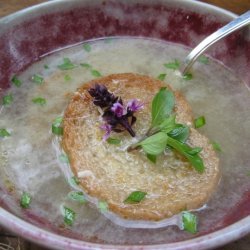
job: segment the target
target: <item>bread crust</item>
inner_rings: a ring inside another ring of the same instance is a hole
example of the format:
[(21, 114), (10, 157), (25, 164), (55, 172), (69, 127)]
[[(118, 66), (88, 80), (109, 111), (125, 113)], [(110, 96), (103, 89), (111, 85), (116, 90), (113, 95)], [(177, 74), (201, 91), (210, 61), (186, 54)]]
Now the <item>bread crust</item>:
[[(74, 174), (79, 177), (81, 186), (86, 194), (108, 203), (109, 210), (126, 219), (139, 220), (149, 220), (156, 221), (173, 216), (181, 211), (198, 208), (205, 204), (213, 192), (219, 180), (219, 160), (207, 138), (191, 127), (188, 142), (191, 146), (204, 148), (200, 154), (206, 167), (204, 173), (200, 174), (184, 159), (179, 155), (169, 150), (157, 158), (157, 164), (150, 163), (141, 150), (129, 153), (125, 150), (128, 145), (135, 141), (126, 131), (118, 134), (114, 133), (112, 137), (120, 138), (122, 142), (121, 146), (111, 145), (102, 140), (103, 132), (99, 129), (103, 121), (97, 107), (92, 102), (92, 98), (86, 91), (96, 83), (105, 85), (109, 91), (122, 98), (125, 103), (129, 100), (136, 98), (141, 100), (144, 104), (144, 109), (136, 113), (137, 121), (133, 127), (138, 138), (143, 135), (150, 126), (151, 116), (151, 103), (154, 96), (162, 86), (172, 88), (161, 81), (146, 76), (129, 73), (111, 75), (93, 80), (81, 86), (73, 96), (65, 111), (63, 120), (64, 134), (62, 140), (62, 147), (68, 155), (70, 160), (70, 165)], [(191, 108), (181, 93), (173, 90), (176, 99), (175, 109), (177, 122), (192, 125), (193, 121)], [(139, 190), (147, 193), (146, 199), (137, 204), (125, 204), (124, 201), (130, 193)]]

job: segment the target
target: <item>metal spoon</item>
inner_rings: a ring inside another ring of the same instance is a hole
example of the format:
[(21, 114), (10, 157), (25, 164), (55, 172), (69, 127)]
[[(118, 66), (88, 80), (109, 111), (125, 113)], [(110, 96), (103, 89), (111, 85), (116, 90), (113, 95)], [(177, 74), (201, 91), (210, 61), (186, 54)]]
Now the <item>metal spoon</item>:
[(198, 57), (208, 49), (213, 44), (229, 34), (249, 24), (250, 24), (250, 11), (247, 11), (247, 12), (243, 14), (229, 23), (210, 35), (206, 38), (193, 49), (185, 59), (183, 65), (182, 65), (180, 70), (183, 76), (184, 75), (190, 70), (190, 69)]

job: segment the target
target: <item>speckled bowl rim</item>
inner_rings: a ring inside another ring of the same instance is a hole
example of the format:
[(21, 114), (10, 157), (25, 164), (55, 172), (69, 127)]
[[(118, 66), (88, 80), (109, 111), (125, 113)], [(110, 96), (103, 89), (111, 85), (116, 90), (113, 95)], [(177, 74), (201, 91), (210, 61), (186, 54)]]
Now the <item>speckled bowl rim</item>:
[[(235, 223), (224, 228), (208, 234), (188, 240), (173, 243), (146, 245), (120, 245), (100, 244), (92, 243), (65, 237), (56, 234), (45, 230), (31, 224), (21, 219), (0, 207), (0, 225), (22, 237), (41, 245), (56, 249), (71, 249), (80, 250), (90, 249), (94, 250), (99, 249), (115, 249), (119, 250), (138, 249), (152, 249), (157, 250), (161, 249), (178, 250), (211, 249), (220, 246), (238, 239), (246, 235), (250, 232), (250, 216), (248, 216)], [(19, 17), (33, 12), (38, 13), (40, 8), (47, 7), (59, 2), (66, 3), (66, 0), (55, 0), (43, 3), (22, 10), (0, 19), (0, 24), (7, 23)], [(221, 15), (232, 17), (232, 19), (238, 17), (234, 13), (218, 7), (205, 3), (192, 0), (178, 0), (187, 2), (196, 5), (207, 8), (211, 11), (221, 12)]]

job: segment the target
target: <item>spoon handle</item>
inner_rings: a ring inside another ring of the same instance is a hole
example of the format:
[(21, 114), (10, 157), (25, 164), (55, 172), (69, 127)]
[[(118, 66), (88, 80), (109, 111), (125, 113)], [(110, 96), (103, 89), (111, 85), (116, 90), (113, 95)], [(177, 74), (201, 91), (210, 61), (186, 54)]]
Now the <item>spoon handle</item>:
[(205, 52), (208, 48), (219, 40), (231, 33), (249, 24), (250, 24), (250, 11), (247, 11), (247, 12), (243, 14), (229, 23), (210, 35), (206, 38), (193, 49), (188, 55), (185, 59), (185, 60), (181, 68), (181, 72), (183, 76), (185, 74), (189, 71), (193, 64), (200, 55)]

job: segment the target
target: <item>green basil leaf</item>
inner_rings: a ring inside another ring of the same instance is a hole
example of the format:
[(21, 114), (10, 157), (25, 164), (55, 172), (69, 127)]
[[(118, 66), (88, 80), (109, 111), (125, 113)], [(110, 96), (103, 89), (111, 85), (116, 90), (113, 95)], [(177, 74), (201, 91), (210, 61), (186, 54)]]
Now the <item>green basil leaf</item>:
[(197, 216), (196, 216), (193, 214), (189, 212), (185, 211), (186, 212), (182, 212), (182, 221), (184, 230), (193, 234), (197, 233), (197, 225), (198, 223)]
[(164, 119), (163, 121), (159, 126), (159, 128), (162, 132), (167, 133), (168, 133), (173, 130), (176, 126), (175, 120), (176, 116), (174, 115), (170, 115), (169, 117)]
[(204, 166), (202, 158), (197, 154), (193, 155), (188, 152), (191, 152), (192, 154), (192, 148), (186, 144), (185, 144), (174, 139), (170, 137), (168, 137), (168, 142), (167, 140), (168, 145), (172, 147), (176, 150), (181, 154), (186, 157), (195, 169), (197, 172), (202, 173), (204, 172)]
[(91, 69), (91, 74), (95, 77), (101, 77), (102, 75), (100, 72), (94, 69), (92, 71)]
[(161, 74), (156, 78), (162, 81), (164, 81), (166, 77), (167, 74), (161, 73), (163, 74)]
[(44, 64), (44, 69), (49, 69), (49, 66), (46, 64)]
[(44, 78), (40, 75), (36, 74), (34, 74), (31, 78), (32, 81), (38, 84), (42, 84), (44, 82)]
[(191, 73), (187, 73), (183, 75), (183, 79), (186, 80), (190, 80), (194, 77), (193, 76)]
[(104, 201), (99, 201), (98, 204), (98, 209), (102, 212), (106, 212), (108, 209), (108, 203)]
[(3, 97), (3, 103), (2, 101), (3, 105), (10, 105), (13, 101), (13, 96), (14, 95), (10, 94)]
[(59, 69), (64, 70), (69, 70), (74, 68), (78, 66), (74, 64), (73, 64), (69, 58), (64, 58), (63, 61), (63, 63), (59, 65), (58, 66)]
[(67, 155), (66, 154), (62, 154), (59, 156), (59, 160), (63, 163), (64, 163), (68, 164), (69, 163), (69, 159)]
[(18, 78), (16, 75), (14, 75), (11, 80), (11, 81), (16, 87), (20, 87), (22, 85), (22, 81), (19, 79)]
[(170, 62), (163, 65), (166, 67), (166, 68), (175, 70), (179, 68), (180, 66), (180, 62), (179, 61), (175, 59), (175, 61), (174, 62)]
[(170, 132), (167, 134), (174, 139), (179, 141), (181, 142), (185, 142), (189, 136), (189, 127), (186, 125), (180, 124), (176, 124), (174, 129)]
[(79, 181), (78, 177), (74, 176), (72, 176), (69, 181), (71, 185), (75, 186), (74, 185), (76, 186), (80, 184), (80, 179)]
[(69, 198), (82, 204), (85, 203), (86, 203), (86, 199), (83, 193), (84, 192), (78, 191), (73, 191), (68, 194)]
[(61, 124), (63, 119), (62, 117), (58, 117), (53, 121), (52, 126), (52, 133), (58, 135), (62, 135), (63, 133), (63, 127), (61, 127)]
[(205, 125), (206, 123), (206, 121), (204, 116), (199, 116), (201, 117), (196, 118), (194, 122), (194, 124), (195, 128), (199, 128)]
[(86, 52), (90, 52), (91, 50), (91, 45), (89, 43), (85, 43), (84, 45), (83, 43), (83, 47)]
[(219, 152), (223, 152), (222, 151), (220, 144), (216, 142), (212, 142), (213, 149)]
[(173, 110), (175, 104), (175, 100), (173, 92), (168, 90), (164, 88), (162, 88), (155, 96), (152, 102), (152, 127), (154, 127), (160, 124), (170, 115)]
[(41, 97), (35, 97), (37, 98), (33, 98), (32, 101), (33, 103), (38, 104), (42, 106), (46, 104), (46, 99), (45, 99)]
[(188, 154), (194, 156), (201, 152), (202, 150), (202, 148), (200, 147), (197, 147), (193, 148), (191, 150), (187, 151)]
[(65, 75), (64, 78), (65, 81), (69, 81), (72, 80), (71, 76), (69, 75)]
[(23, 208), (29, 208), (31, 201), (31, 197), (27, 192), (23, 192), (23, 193), (20, 200), (20, 206)]
[(64, 220), (65, 224), (70, 225), (68, 226), (72, 226), (75, 220), (76, 213), (71, 209), (67, 207), (64, 206), (63, 209)]
[(155, 134), (138, 143), (138, 145), (140, 145), (142, 147), (146, 154), (154, 155), (158, 155), (163, 152), (166, 147), (168, 138), (167, 134), (163, 132), (159, 132)]
[(139, 191), (135, 191), (131, 193), (124, 201), (124, 203), (138, 203), (142, 201), (145, 197), (148, 194), (145, 192)]
[(157, 159), (157, 156), (155, 155), (148, 154), (146, 155), (149, 160), (153, 163), (155, 164)]
[(208, 63), (209, 65), (209, 58), (204, 55), (201, 55), (198, 59), (199, 62), (207, 65)]
[(81, 63), (80, 66), (87, 68), (91, 68), (92, 66), (90, 64), (86, 63)]
[(11, 135), (10, 132), (9, 133), (6, 129), (2, 128), (1, 130), (0, 128), (0, 138), (3, 137), (1, 138), (5, 137), (9, 137)]
[(110, 144), (116, 145), (120, 145), (121, 141), (120, 139), (114, 138), (109, 137), (106, 141)]

